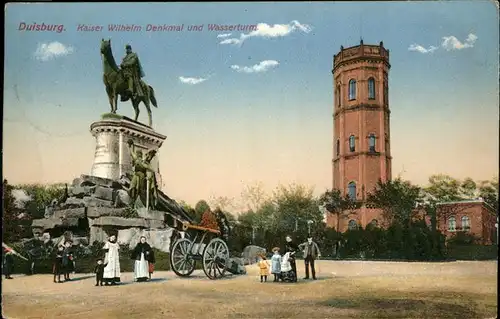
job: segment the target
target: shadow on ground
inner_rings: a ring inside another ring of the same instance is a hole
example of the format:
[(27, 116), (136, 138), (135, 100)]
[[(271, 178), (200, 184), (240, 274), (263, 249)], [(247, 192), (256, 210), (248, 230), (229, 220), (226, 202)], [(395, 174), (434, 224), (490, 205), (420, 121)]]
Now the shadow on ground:
[(350, 299), (332, 298), (319, 303), (320, 305), (334, 308), (358, 310), (362, 311), (369, 317), (397, 317), (430, 318), (429, 316), (436, 318), (478, 318), (479, 315), (472, 309), (464, 305), (431, 300), (413, 299), (408, 298), (404, 299), (376, 298), (356, 298)]
[(95, 276), (93, 275), (85, 275), (87, 276), (83, 276), (71, 278), (70, 279), (69, 283), (70, 282), (74, 282), (84, 280), (91, 278), (95, 278)]

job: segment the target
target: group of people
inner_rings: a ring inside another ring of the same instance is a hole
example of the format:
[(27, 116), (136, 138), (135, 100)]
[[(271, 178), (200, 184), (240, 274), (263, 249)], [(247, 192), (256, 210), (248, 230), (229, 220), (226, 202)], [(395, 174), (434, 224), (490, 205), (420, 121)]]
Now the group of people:
[[(95, 286), (112, 285), (118, 284), (121, 280), (121, 272), (119, 256), (119, 251), (120, 247), (116, 239), (116, 235), (111, 235), (103, 248), (105, 254), (103, 258), (99, 258), (95, 267), (94, 272), (96, 276), (96, 282)], [(154, 271), (154, 267), (155, 259), (154, 252), (151, 247), (146, 241), (146, 236), (141, 236), (140, 241), (136, 246), (132, 252), (131, 257), (135, 261), (134, 268), (134, 277), (136, 281), (146, 281), (151, 278)], [(70, 273), (74, 271), (74, 258), (71, 250), (72, 244), (70, 241), (66, 241), (63, 245), (59, 245), (55, 254), (53, 266), (54, 283), (60, 283), (70, 281)], [(64, 281), (61, 280), (62, 273), (64, 276)], [(10, 275), (5, 277), (11, 279)]]
[(302, 250), (305, 264), (305, 280), (310, 278), (309, 267), (311, 270), (312, 279), (316, 280), (315, 260), (321, 256), (321, 255), (318, 245), (313, 240), (309, 234), (307, 242), (298, 245), (292, 240), (291, 236), (286, 236), (285, 253), (282, 257), (280, 253), (280, 248), (275, 246), (272, 250), (274, 255), (271, 258), (271, 265), (267, 260), (265, 254), (260, 255), (260, 259), (258, 263), (260, 271), (260, 282), (267, 282), (267, 277), (270, 273), (274, 275), (274, 282), (285, 281), (297, 282), (296, 253)]
[[(112, 234), (104, 246), (105, 257), (98, 260), (94, 270), (96, 277), (96, 282), (95, 286), (112, 285), (119, 284), (121, 275), (119, 255), (120, 246), (116, 241), (116, 236)], [(131, 259), (135, 261), (134, 266), (134, 278), (137, 282), (150, 280), (154, 270), (155, 257), (153, 249), (147, 242), (145, 236), (141, 236), (140, 241), (132, 251), (131, 255)]]
[[(66, 241), (62, 244), (58, 245), (54, 258), (53, 267), (53, 276), (54, 274), (53, 281), (55, 283), (60, 283), (70, 281), (70, 273), (74, 272), (75, 269), (74, 264), (74, 256), (72, 250), (72, 241)], [(64, 277), (64, 281), (61, 281), (61, 275), (65, 276)]]

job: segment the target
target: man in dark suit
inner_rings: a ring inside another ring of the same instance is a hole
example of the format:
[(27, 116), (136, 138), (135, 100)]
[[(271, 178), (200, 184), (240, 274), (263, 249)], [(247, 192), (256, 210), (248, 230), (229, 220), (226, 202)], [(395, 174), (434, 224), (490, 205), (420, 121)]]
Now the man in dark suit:
[(299, 245), (299, 249), (303, 250), (304, 255), (305, 267), (305, 271), (306, 275), (304, 279), (309, 279), (309, 264), (311, 268), (312, 278), (314, 280), (316, 280), (315, 261), (317, 258), (321, 257), (321, 254), (318, 245), (312, 240), (312, 236), (308, 236), (308, 240), (304, 243)]

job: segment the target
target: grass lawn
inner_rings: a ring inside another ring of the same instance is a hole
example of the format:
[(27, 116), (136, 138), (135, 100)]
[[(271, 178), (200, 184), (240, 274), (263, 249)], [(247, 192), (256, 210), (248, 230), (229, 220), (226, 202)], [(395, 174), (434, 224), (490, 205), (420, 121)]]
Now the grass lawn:
[[(295, 284), (271, 282), (259, 283), (257, 266), (249, 266), (247, 276), (232, 276), (214, 282), (204, 277), (203, 272), (197, 271), (189, 278), (178, 278), (171, 272), (156, 272), (151, 283), (133, 283), (133, 273), (122, 273), (122, 285), (114, 287), (94, 287), (94, 280), (89, 273), (72, 275), (76, 281), (60, 284), (52, 283), (52, 275), (21, 276), (2, 281), (3, 318), (181, 318), (418, 318), (495, 318), (497, 311), (497, 261), (482, 261), (434, 263), (373, 262), (361, 261), (317, 261), (318, 281), (300, 280)], [(298, 262), (299, 278), (304, 276), (303, 264)]]

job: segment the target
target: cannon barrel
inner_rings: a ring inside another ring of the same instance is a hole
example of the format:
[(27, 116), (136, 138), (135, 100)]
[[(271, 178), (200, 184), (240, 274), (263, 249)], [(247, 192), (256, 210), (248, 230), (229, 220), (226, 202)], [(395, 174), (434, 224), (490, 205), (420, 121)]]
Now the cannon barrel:
[(173, 200), (171, 199), (165, 194), (158, 189), (158, 201), (157, 205), (159, 210), (164, 210), (168, 212), (172, 215), (176, 217), (183, 222), (193, 223), (193, 219), (187, 211), (183, 207)]

